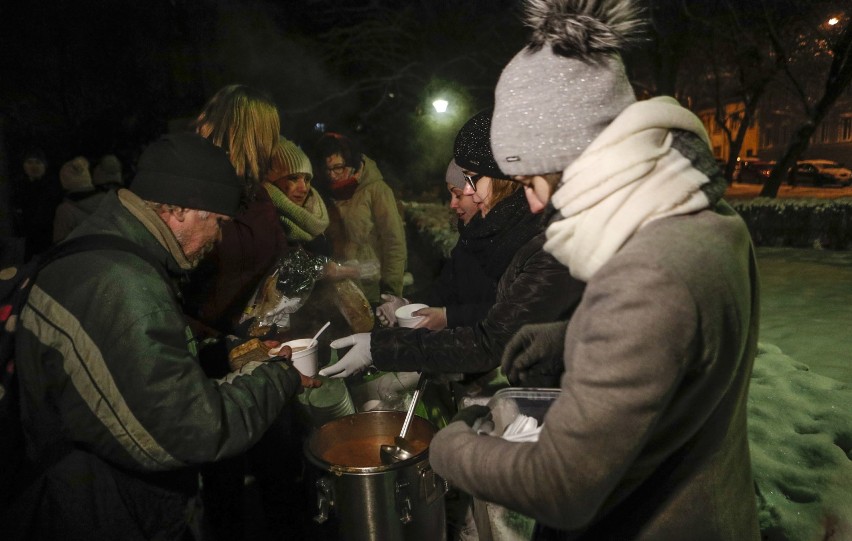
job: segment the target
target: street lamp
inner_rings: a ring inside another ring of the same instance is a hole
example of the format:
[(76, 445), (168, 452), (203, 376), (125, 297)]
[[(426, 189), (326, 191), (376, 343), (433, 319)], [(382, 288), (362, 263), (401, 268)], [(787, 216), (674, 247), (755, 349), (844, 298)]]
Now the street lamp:
[(446, 112), (448, 105), (448, 101), (443, 99), (438, 99), (431, 102), (437, 113), (442, 113)]

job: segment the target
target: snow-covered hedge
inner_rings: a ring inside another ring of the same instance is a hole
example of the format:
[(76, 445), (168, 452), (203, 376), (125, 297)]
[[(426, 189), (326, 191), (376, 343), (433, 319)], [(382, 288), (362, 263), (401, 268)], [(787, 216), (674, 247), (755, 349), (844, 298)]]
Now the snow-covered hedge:
[(413, 228), (420, 235), (424, 242), (434, 247), (444, 257), (449, 257), (451, 251), (458, 239), (458, 234), (455, 224), (455, 215), (449, 208), (447, 204), (437, 203), (411, 202), (402, 201), (401, 205), (404, 209), (405, 219), (408, 226)]
[[(746, 222), (756, 245), (761, 246), (782, 246), (819, 248), (835, 250), (852, 250), (852, 198), (826, 199), (776, 199), (759, 197), (751, 199), (734, 199), (729, 201)], [(421, 236), (447, 257), (458, 237), (454, 224), (454, 216), (445, 203), (402, 202), (407, 223), (416, 229)]]
[(757, 197), (759, 198), (730, 200), (731, 204), (743, 218), (747, 224), (756, 245), (761, 246), (780, 246), (822, 248), (836, 250), (852, 250), (852, 198), (826, 199), (776, 199)]

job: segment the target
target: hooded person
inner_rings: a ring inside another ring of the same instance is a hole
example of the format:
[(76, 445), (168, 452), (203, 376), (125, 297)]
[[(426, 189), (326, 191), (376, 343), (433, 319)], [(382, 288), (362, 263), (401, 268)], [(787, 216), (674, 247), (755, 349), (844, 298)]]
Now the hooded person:
[(313, 169), (310, 160), (303, 150), (294, 143), (282, 136), (272, 155), (270, 168), (263, 185), (275, 207), (290, 244), (303, 245), (310, 253), (331, 256), (331, 249), (325, 234), (329, 224), (329, 216), (327, 208), (321, 196), (311, 184), (313, 177)]
[(113, 189), (117, 189), (124, 186), (121, 161), (113, 153), (102, 156), (92, 172), (92, 181), (96, 189), (102, 191), (108, 191)]
[(60, 170), (60, 181), (65, 193), (64, 199), (56, 208), (53, 223), (53, 242), (58, 242), (65, 238), (72, 230), (94, 212), (103, 200), (103, 194), (95, 190), (90, 173), (88, 160), (84, 157), (78, 156), (64, 164)]
[(748, 384), (756, 351), (759, 309), (759, 285), (753, 247), (745, 223), (721, 198), (726, 183), (712, 155), (701, 120), (667, 96), (636, 103), (619, 52), (644, 21), (631, 0), (527, 0), (527, 23), (534, 28), (532, 41), (507, 64), (497, 84), (491, 132), (493, 153), (501, 169), (523, 185), (531, 209), (549, 209), (546, 250), (570, 268), (572, 276), (588, 282), (585, 293), (570, 322), (523, 327), (506, 348), (501, 365), (512, 384), (533, 384), (553, 377), (562, 390), (528, 441), (520, 443), (471, 429), (485, 414), (497, 415), (484, 406), (466, 409), (430, 442), (430, 462), (435, 471), (459, 489), (537, 519), (534, 538), (584, 540), (659, 539), (759, 540), (746, 425)]
[(10, 186), (10, 202), (15, 235), (24, 240), (24, 260), (28, 260), (50, 246), (52, 242), (53, 222), (56, 209), (63, 197), (63, 192), (55, 174), (50, 173), (47, 157), (41, 148), (32, 148), (25, 153), (22, 160), (22, 167), (19, 173), (15, 175)]

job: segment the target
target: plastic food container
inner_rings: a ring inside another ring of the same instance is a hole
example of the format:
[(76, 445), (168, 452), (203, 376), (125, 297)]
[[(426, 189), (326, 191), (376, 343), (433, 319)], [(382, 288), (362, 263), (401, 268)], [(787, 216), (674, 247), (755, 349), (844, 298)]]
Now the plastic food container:
[(412, 316), (412, 313), (424, 308), (428, 308), (428, 305), (420, 303), (414, 303), (412, 304), (404, 305), (396, 310), (395, 313), (399, 327), (411, 328), (418, 324), (423, 318), (423, 316)]
[(494, 435), (499, 435), (521, 414), (533, 417), (541, 425), (548, 410), (561, 393), (561, 389), (549, 388), (517, 388), (512, 387), (499, 390), (491, 398), (487, 404), (492, 411), (492, 418), (494, 422)]

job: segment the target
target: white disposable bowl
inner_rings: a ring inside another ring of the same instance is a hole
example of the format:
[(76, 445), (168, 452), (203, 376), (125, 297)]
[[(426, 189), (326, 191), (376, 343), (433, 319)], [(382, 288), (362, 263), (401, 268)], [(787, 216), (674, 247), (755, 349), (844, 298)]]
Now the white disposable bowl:
[(402, 306), (395, 311), (395, 315), (397, 319), (397, 322), (400, 327), (411, 328), (418, 324), (423, 318), (423, 316), (412, 316), (412, 313), (424, 308), (428, 308), (428, 305), (420, 303), (415, 303)]
[[(318, 343), (309, 338), (292, 340), (281, 344), (281, 347), (288, 346), (292, 349), (292, 354), (291, 358), (295, 367), (305, 376), (315, 376), (318, 371)], [(269, 350), (269, 356), (275, 356), (280, 352), (280, 347)]]

